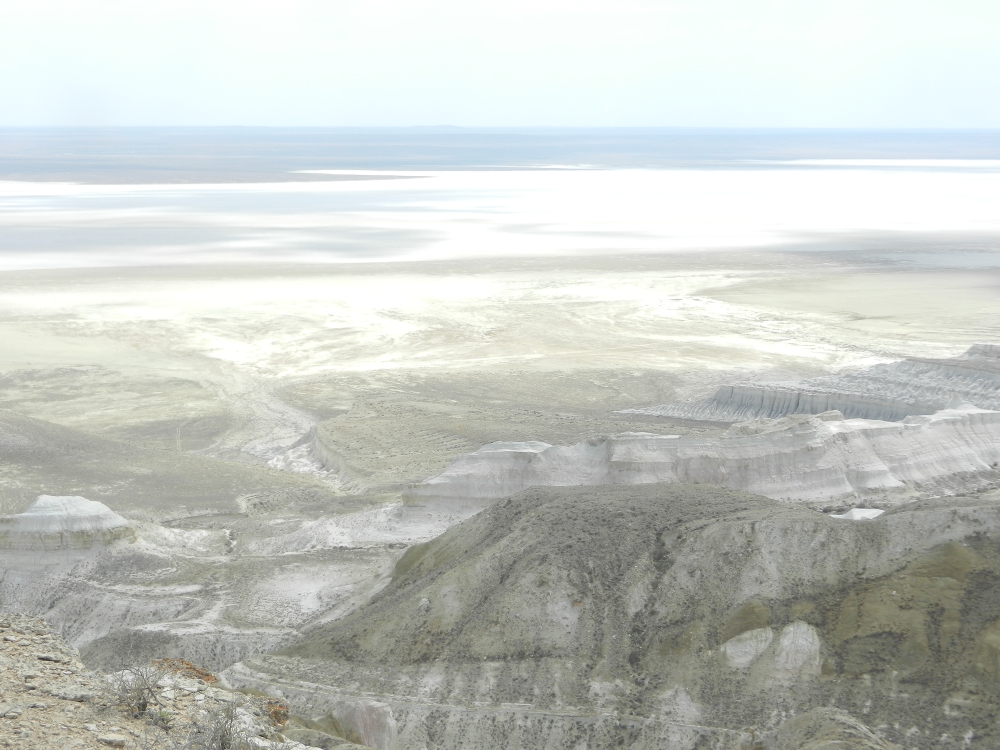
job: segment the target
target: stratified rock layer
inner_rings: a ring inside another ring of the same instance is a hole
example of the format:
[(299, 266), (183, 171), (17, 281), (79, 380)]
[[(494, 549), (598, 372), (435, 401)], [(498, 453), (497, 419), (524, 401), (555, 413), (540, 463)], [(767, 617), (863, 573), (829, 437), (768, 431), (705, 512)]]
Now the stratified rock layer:
[(761, 494), (779, 500), (823, 504), (866, 498), (890, 503), (913, 499), (919, 491), (979, 487), (1000, 480), (1000, 412), (967, 407), (893, 422), (858, 419), (843, 420), (838, 412), (738, 424), (720, 439), (630, 433), (593, 439), (570, 446), (554, 446), (543, 443), (495, 443), (459, 458), (441, 474), (409, 488), (406, 495), (412, 502), (441, 498), (466, 500), (472, 504), (508, 496), (531, 486), (555, 486), (673, 482), (714, 484)]
[(912, 358), (833, 376), (826, 376), (786, 385), (766, 385), (739, 383), (720, 387), (711, 397), (693, 402), (624, 411), (631, 413), (709, 421), (734, 422), (760, 418), (776, 418), (794, 414), (817, 414), (835, 409), (847, 417), (897, 421), (912, 415), (930, 414), (958, 403), (968, 403), (984, 409), (1000, 410), (1000, 346), (993, 344), (977, 344), (959, 357), (943, 359), (926, 359)]
[(75, 496), (57, 496), (41, 495), (33, 505), (22, 513), (0, 519), (0, 549), (49, 551), (60, 550), (87, 549), (110, 544), (118, 539), (135, 540), (135, 531), (129, 522), (102, 503)]
[(229, 669), (230, 681), (282, 694), (301, 710), (319, 714), (331, 703), (374, 698), (391, 708), (397, 727), (396, 747), (438, 749), (544, 747), (738, 747), (749, 739), (742, 728), (772, 729), (784, 719), (823, 705), (844, 709), (908, 748), (995, 748), (1000, 711), (1000, 508), (995, 498), (919, 501), (868, 520), (849, 521), (720, 487), (662, 485), (535, 488), (499, 502), (433, 541), (410, 548), (397, 565), (390, 585), (356, 613), (313, 630), (299, 646)]

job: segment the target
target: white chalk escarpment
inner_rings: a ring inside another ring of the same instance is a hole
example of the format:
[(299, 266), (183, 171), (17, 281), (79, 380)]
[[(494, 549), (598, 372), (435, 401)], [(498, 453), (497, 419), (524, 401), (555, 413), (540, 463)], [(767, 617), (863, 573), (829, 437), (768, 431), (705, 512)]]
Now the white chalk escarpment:
[[(0, 613), (17, 611), (47, 618), (93, 667), (120, 668), (137, 660), (163, 656), (187, 658), (215, 670), (289, 642), (304, 623), (350, 609), (367, 594), (403, 544), (432, 537), (442, 529), (424, 530), (422, 537), (377, 513), (378, 530), (351, 511), (370, 510), (370, 502), (351, 503), (315, 477), (128, 444), (0, 409), (0, 573)], [(50, 496), (38, 499), (40, 489)]]
[(629, 413), (719, 422), (735, 422), (761, 418), (775, 418), (795, 414), (815, 414), (835, 410), (850, 418), (898, 421), (913, 415), (930, 414), (959, 403), (967, 403), (987, 410), (1000, 410), (1000, 344), (976, 344), (961, 356), (942, 359), (912, 358), (837, 375), (812, 378), (799, 383), (766, 385), (743, 383), (721, 386), (711, 397), (683, 404), (671, 404), (648, 408), (624, 410)]
[(77, 496), (57, 496), (41, 495), (33, 505), (22, 513), (0, 518), (0, 549), (12, 549), (44, 551), (84, 549), (108, 545), (118, 540), (136, 541), (135, 529), (129, 522), (102, 503)]
[[(44, 614), (91, 665), (116, 668), (154, 657), (188, 658), (216, 669), (290, 642), (304, 623), (352, 608), (376, 582), (378, 573), (398, 554), (390, 545), (331, 550), (327, 539), (289, 550), (281, 562), (252, 552), (252, 533), (275, 534), (271, 519), (202, 517), (205, 528), (171, 528), (147, 522), (132, 522), (99, 502), (80, 497), (41, 497), (25, 511), (0, 519), (0, 613), (17, 611)], [(348, 519), (346, 527), (355, 529), (361, 521)], [(339, 537), (333, 541), (342, 545), (356, 543)], [(281, 525), (297, 527), (294, 520)]]
[(1000, 639), (1000, 505), (995, 497), (922, 500), (858, 523), (731, 490), (700, 485), (654, 485), (535, 488), (499, 502), (431, 542), (413, 547), (398, 561), (391, 585), (345, 618), (315, 628), (296, 646), (239, 664), (226, 672), (230, 682), (286, 696), (296, 710), (321, 713), (327, 703), (373, 698), (390, 708), (398, 734), (391, 748), (484, 749), (531, 747), (741, 747), (743, 727), (768, 731), (786, 718), (825, 705), (847, 710), (909, 748), (995, 748), (1000, 717)]
[(407, 489), (410, 502), (441, 498), (466, 500), (473, 504), (505, 497), (532, 486), (553, 486), (679, 482), (717, 485), (756, 493), (778, 500), (820, 504), (874, 499), (891, 504), (913, 499), (920, 492), (976, 488), (997, 481), (1000, 461), (1000, 412), (969, 407), (939, 411), (932, 415), (912, 416), (898, 422), (843, 418), (838, 412), (737, 424), (719, 439), (630, 433), (588, 440), (572, 446), (554, 446), (539, 442), (491, 444), (458, 459), (441, 474)]

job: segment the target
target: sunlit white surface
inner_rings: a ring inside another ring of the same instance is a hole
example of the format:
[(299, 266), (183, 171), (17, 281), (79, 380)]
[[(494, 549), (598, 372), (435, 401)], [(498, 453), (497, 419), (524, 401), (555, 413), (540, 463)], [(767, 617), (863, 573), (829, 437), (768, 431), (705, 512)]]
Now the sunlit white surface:
[(331, 262), (545, 256), (753, 248), (851, 241), (856, 235), (943, 233), (1000, 235), (1000, 172), (952, 166), (955, 160), (915, 160), (943, 166), (932, 170), (898, 170), (893, 160), (856, 160), (879, 168), (465, 171), (385, 173), (387, 179), (326, 182), (207, 185), (82, 185), (66, 183), (0, 183), (0, 269), (130, 265), (232, 261)]
[(850, 520), (870, 520), (884, 514), (885, 510), (870, 508), (853, 508), (842, 514), (831, 514), (831, 518)]

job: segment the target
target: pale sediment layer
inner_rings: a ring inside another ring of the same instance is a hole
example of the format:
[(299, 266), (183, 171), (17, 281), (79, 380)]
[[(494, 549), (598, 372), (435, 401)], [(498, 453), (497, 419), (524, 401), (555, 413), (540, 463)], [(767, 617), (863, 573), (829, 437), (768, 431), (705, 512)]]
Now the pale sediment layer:
[(697, 725), (663, 719), (596, 711), (538, 709), (527, 703), (492, 706), (481, 701), (474, 705), (451, 705), (443, 703), (426, 703), (417, 698), (381, 695), (359, 696), (322, 684), (286, 681), (239, 664), (227, 671), (227, 679), (240, 686), (286, 699), (299, 712), (316, 714), (343, 713), (349, 707), (357, 714), (367, 715), (365, 740), (373, 747), (385, 750), (403, 750), (434, 747), (438, 750), (521, 750), (525, 748), (542, 747), (560, 750), (583, 746), (596, 748), (625, 747), (631, 750), (745, 750), (752, 745), (752, 734), (743, 730)]
[(832, 410), (840, 411), (845, 417), (897, 421), (912, 415), (929, 414), (955, 404), (966, 403), (985, 409), (1000, 410), (1000, 346), (992, 344), (976, 344), (961, 356), (942, 359), (912, 358), (833, 376), (823, 376), (788, 385), (766, 385), (743, 383), (720, 386), (711, 397), (687, 403), (626, 410), (622, 413), (642, 414), (719, 422), (734, 422), (760, 418), (774, 418), (794, 414), (816, 414)]
[(136, 536), (134, 527), (125, 519), (102, 503), (75, 496), (55, 496), (41, 495), (33, 505), (21, 514), (0, 518), (0, 549), (13, 549), (42, 551), (51, 550), (86, 549), (110, 544), (119, 539), (134, 541)]
[(463, 498), (474, 504), (507, 496), (533, 486), (552, 486), (678, 482), (718, 485), (753, 492), (778, 500), (825, 504), (862, 498), (897, 503), (933, 489), (980, 488), (1000, 479), (1000, 413), (970, 407), (908, 417), (901, 422), (841, 418), (835, 411), (814, 417), (799, 416), (778, 420), (763, 420), (737, 425), (719, 439), (630, 433), (590, 439), (572, 446), (554, 446), (539, 442), (491, 444), (458, 459), (441, 474), (409, 488), (405, 495), (411, 503), (434, 498)]

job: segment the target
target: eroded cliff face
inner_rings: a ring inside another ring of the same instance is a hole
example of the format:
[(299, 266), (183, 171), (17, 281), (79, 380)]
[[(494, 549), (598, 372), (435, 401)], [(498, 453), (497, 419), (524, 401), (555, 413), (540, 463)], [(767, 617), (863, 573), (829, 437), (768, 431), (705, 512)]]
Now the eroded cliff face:
[[(326, 700), (375, 695), (392, 709), (400, 726), (398, 747), (572, 747), (584, 717), (632, 717), (634, 734), (615, 728), (612, 740), (635, 748), (656, 747), (648, 738), (655, 727), (714, 727), (710, 741), (735, 747), (747, 737), (725, 734), (751, 726), (763, 731), (817, 706), (837, 705), (908, 747), (996, 747), (1000, 714), (1000, 549), (1000, 506), (991, 498), (924, 501), (891, 511), (873, 520), (851, 521), (713, 486), (662, 485), (536, 488), (500, 502), (429, 543), (413, 547), (399, 560), (391, 585), (353, 615), (313, 630), (299, 646), (231, 668), (231, 681), (275, 691), (319, 711)], [(543, 744), (524, 744), (525, 718), (542, 713), (564, 728), (557, 738), (542, 734)], [(441, 732), (429, 742), (426, 728), (433, 715)], [(695, 747), (699, 740), (690, 738), (670, 747)]]
[[(214, 670), (287, 643), (301, 623), (331, 610), (342, 611), (371, 588), (380, 571), (398, 556), (395, 538), (344, 539), (344, 533), (308, 535), (310, 522), (367, 531), (365, 518), (351, 516), (359, 507), (314, 477), (125, 443), (0, 409), (0, 511), (0, 613), (19, 612), (45, 617), (93, 666), (114, 669), (159, 656), (189, 658)], [(259, 551), (253, 544), (279, 538)]]
[(683, 404), (671, 404), (625, 411), (630, 413), (722, 422), (734, 422), (763, 418), (776, 418), (793, 414), (816, 414), (831, 410), (840, 411), (845, 417), (892, 421), (898, 421), (913, 415), (930, 414), (955, 404), (966, 403), (988, 410), (1000, 410), (1000, 346), (993, 344), (976, 344), (961, 356), (942, 359), (912, 358), (837, 375), (812, 378), (798, 383), (766, 385), (743, 383), (722, 386), (710, 397)]
[(441, 474), (409, 488), (405, 495), (413, 504), (443, 499), (464, 501), (474, 508), (533, 486), (553, 486), (679, 482), (717, 485), (757, 493), (774, 499), (823, 506), (863, 501), (896, 504), (943, 491), (979, 489), (1000, 481), (1000, 413), (967, 406), (894, 422), (845, 418), (838, 412), (771, 420), (761, 419), (736, 425), (720, 438), (706, 438), (632, 433), (591, 439), (572, 446), (554, 446), (543, 443), (494, 443), (459, 458)]
[(89, 550), (109, 546), (118, 540), (135, 541), (136, 537), (134, 526), (102, 503), (77, 496), (57, 496), (41, 495), (25, 512), (0, 518), (0, 549), (39, 553), (75, 550)]
[[(393, 550), (359, 551), (350, 569), (336, 569), (320, 550), (304, 563), (294, 552), (277, 565), (272, 558), (235, 553), (231, 528), (240, 518), (223, 519), (228, 528), (185, 529), (127, 520), (102, 503), (84, 498), (41, 496), (27, 511), (0, 519), (0, 612), (41, 612), (83, 656), (90, 665), (115, 669), (153, 658), (170, 657), (194, 659), (212, 668), (222, 668), (254, 654), (277, 648), (296, 636), (295, 626), (324, 606), (348, 597), (353, 586), (371, 587), (375, 570), (391, 561)], [(315, 601), (312, 610), (304, 599), (311, 596)]]

